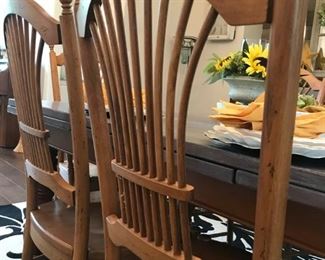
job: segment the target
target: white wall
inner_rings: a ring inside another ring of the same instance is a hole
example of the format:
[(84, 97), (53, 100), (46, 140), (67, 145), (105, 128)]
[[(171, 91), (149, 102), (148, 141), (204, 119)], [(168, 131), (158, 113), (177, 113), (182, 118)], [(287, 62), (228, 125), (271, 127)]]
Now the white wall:
[[(189, 114), (194, 117), (208, 117), (211, 111), (211, 107), (215, 106), (216, 102), (221, 99), (228, 100), (228, 88), (226, 84), (220, 81), (212, 85), (208, 85), (205, 83), (207, 76), (203, 74), (203, 70), (214, 52), (220, 56), (225, 56), (232, 52), (239, 50), (241, 48), (244, 31), (244, 27), (236, 27), (236, 33), (235, 40), (226, 42), (218, 41), (208, 41), (205, 47), (201, 57), (193, 83), (193, 88), (190, 101)], [(179, 15), (183, 4), (183, 0), (171, 0), (168, 14), (169, 16), (167, 27), (166, 38), (164, 72), (164, 85), (166, 82), (168, 65)], [(210, 6), (207, 1), (199, 1), (194, 1), (186, 35), (191, 36), (198, 36), (199, 31)], [(139, 37), (141, 47), (143, 43), (143, 0), (138, 0), (137, 2)], [(178, 84), (181, 84), (184, 80), (187, 69), (187, 65), (180, 64), (178, 78)], [(159, 5), (159, 1), (153, 1), (153, 17), (158, 19)], [(141, 67), (143, 68), (143, 56), (144, 52), (143, 48), (140, 52), (140, 57), (142, 61)], [(154, 31), (153, 39), (153, 43), (156, 44), (156, 34)], [(153, 28), (156, 28), (156, 22), (155, 20)], [(128, 23), (125, 23), (126, 27), (128, 27)]]
[[(226, 84), (220, 81), (212, 85), (205, 84), (206, 77), (203, 73), (204, 68), (212, 54), (215, 53), (221, 56), (225, 56), (231, 52), (237, 51), (241, 48), (244, 32), (249, 39), (254, 33), (254, 28), (249, 30), (244, 27), (237, 27), (236, 30), (235, 40), (226, 42), (214, 41), (208, 41), (205, 47), (194, 79), (189, 111), (190, 115), (197, 117), (207, 117), (215, 103), (221, 99), (228, 100), (228, 88)], [(166, 81), (169, 58), (172, 48), (176, 28), (177, 20), (183, 4), (183, 0), (170, 0), (169, 17), (175, 17), (175, 19), (169, 19), (167, 26), (164, 78), (164, 84)], [(194, 1), (194, 3), (186, 35), (197, 36), (205, 16), (208, 11), (209, 5), (206, 1), (199, 1)], [(43, 58), (43, 79), (42, 77), (43, 86), (42, 93), (43, 99), (52, 99), (52, 94), (48, 54), (49, 50), (45, 48)], [(58, 20), (61, 10), (60, 2), (55, 0), (50, 1), (46, 0), (35, 0), (50, 14)], [(138, 22), (140, 46), (143, 44), (143, 5), (143, 0), (137, 0)], [(187, 69), (187, 65), (180, 64), (178, 80), (178, 85), (183, 82)], [(159, 1), (153, 1), (153, 17), (158, 18)], [(65, 87), (62, 90), (62, 99), (67, 100)], [(143, 59), (144, 49), (140, 53), (142, 69), (143, 67)], [(154, 31), (153, 41), (156, 45), (156, 35)], [(155, 19), (153, 28), (156, 28), (157, 21)], [(124, 0), (124, 10), (127, 4)], [(128, 23), (125, 23), (126, 27), (128, 27)]]
[[(45, 45), (44, 48), (42, 63), (42, 72), (41, 76), (42, 88), (42, 99), (48, 100), (52, 100), (52, 88), (51, 73), (50, 68), (49, 53), (49, 49), (47, 45)], [(33, 0), (36, 2), (47, 12), (56, 19), (58, 20), (59, 18), (61, 8), (60, 5), (60, 1), (58, 0)]]

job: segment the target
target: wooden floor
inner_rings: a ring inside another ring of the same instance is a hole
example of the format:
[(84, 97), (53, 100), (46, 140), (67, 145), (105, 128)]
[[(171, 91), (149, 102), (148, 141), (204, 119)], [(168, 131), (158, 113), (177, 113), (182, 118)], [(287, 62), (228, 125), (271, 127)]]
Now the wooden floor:
[(26, 201), (25, 181), (24, 168), (23, 158), (22, 154), (18, 154), (13, 152), (12, 150), (0, 148), (0, 205), (4, 205), (14, 203)]

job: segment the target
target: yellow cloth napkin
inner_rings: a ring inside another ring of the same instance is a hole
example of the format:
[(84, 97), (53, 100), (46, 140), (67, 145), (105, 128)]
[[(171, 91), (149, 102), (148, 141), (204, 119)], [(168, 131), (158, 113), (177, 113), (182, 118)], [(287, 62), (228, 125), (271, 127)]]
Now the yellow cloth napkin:
[[(229, 103), (230, 102), (222, 102), (222, 108), (212, 108), (216, 113), (215, 115), (211, 115), (210, 118), (215, 119), (220, 122), (227, 126), (235, 127), (240, 128), (246, 128), (254, 130), (262, 130), (263, 122), (264, 99), (264, 95), (262, 95), (247, 106)], [(295, 136), (311, 138), (316, 138), (320, 134), (325, 133), (325, 108), (318, 107), (311, 109), (318, 112), (312, 113), (307, 113), (296, 117)]]

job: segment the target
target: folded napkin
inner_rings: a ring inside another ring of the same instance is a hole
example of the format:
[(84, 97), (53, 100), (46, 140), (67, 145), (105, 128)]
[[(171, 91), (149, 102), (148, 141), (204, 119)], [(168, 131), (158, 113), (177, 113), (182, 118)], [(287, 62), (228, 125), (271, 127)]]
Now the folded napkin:
[[(222, 123), (226, 126), (229, 126), (239, 128), (245, 128), (255, 130), (262, 130), (263, 122), (264, 96), (262, 95), (253, 102), (246, 106), (238, 104), (234, 104), (227, 102), (221, 102), (220, 108), (212, 108), (217, 113), (209, 117)], [(296, 119), (295, 132), (295, 136), (301, 137), (314, 138), (323, 133), (325, 133), (325, 108), (321, 107), (318, 107), (313, 109), (316, 113), (310, 113), (306, 112), (297, 116)]]

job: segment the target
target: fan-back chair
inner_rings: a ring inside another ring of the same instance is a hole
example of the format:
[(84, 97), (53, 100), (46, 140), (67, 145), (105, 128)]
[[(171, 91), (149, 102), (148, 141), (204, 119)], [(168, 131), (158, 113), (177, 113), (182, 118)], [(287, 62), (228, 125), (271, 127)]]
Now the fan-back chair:
[[(26, 221), (24, 233), (24, 240), (23, 259), (31, 259), (36, 250), (35, 246), (47, 257), (51, 259), (84, 259), (103, 256), (103, 241), (100, 208), (99, 204), (89, 206), (89, 179), (88, 170), (87, 143), (82, 92), (80, 88), (81, 81), (75, 80), (81, 76), (80, 68), (71, 67), (71, 60), (79, 53), (77, 48), (65, 54), (66, 61), (71, 118), (74, 158), (74, 169), (76, 174), (74, 187), (67, 183), (62, 178), (54, 169), (47, 140), (51, 134), (44, 128), (41, 100), (41, 64), (44, 44), (52, 45), (61, 44), (61, 28), (64, 34), (63, 41), (63, 46), (71, 44), (76, 47), (78, 42), (71, 40), (67, 41), (71, 35), (68, 28), (74, 26), (74, 20), (65, 15), (71, 10), (66, 5), (61, 18), (65, 22), (65, 26), (60, 27), (59, 22), (52, 18), (38, 5), (32, 0), (7, 0), (2, 2), (2, 7), (5, 11), (4, 30), (9, 62), (9, 67), (17, 109), (19, 124), (24, 150), (27, 180), (27, 200)], [(89, 217), (91, 221), (91, 230), (89, 233)]]
[[(254, 259), (281, 259), (281, 255), (284, 231), (291, 150), (294, 125), (301, 53), (307, 1), (283, 0), (209, 0), (210, 9), (203, 23), (189, 63), (183, 86), (176, 86), (178, 67), (182, 44), (194, 0), (185, 0), (179, 17), (168, 17), (168, 11), (172, 2), (165, 0), (160, 0), (156, 45), (152, 41), (153, 29), (152, 0), (144, 0), (144, 39), (143, 53), (144, 79), (141, 79), (140, 53), (135, 0), (128, 0), (126, 12), (130, 23), (124, 23), (121, 0), (81, 0), (79, 9), (76, 16), (80, 40), (81, 57), (85, 81), (102, 196), (102, 210), (106, 225), (106, 255), (108, 259), (119, 259), (119, 246), (125, 246), (142, 259), (207, 259), (205, 254), (197, 254), (195, 244), (191, 245), (188, 205), (196, 189), (186, 184), (185, 144), (187, 111), (194, 75), (206, 40), (219, 13), (230, 25), (246, 25), (270, 22), (272, 26), (271, 46), (268, 67), (268, 74), (265, 109), (255, 227)], [(176, 20), (177, 28), (166, 81), (163, 80), (166, 26), (168, 18)], [(110, 124), (108, 126), (101, 88), (99, 66), (108, 92)], [(215, 250), (212, 259), (241, 259), (241, 256), (233, 255), (229, 252)], [(146, 108), (144, 112), (140, 89), (145, 86)], [(179, 104), (175, 103), (176, 90), (182, 92)], [(166, 93), (166, 106), (163, 110), (163, 93)], [(125, 31), (125, 26), (129, 27), (129, 36)], [(203, 253), (209, 250), (203, 246)], [(128, 50), (127, 41), (131, 42)], [(166, 115), (163, 121), (164, 109)]]

